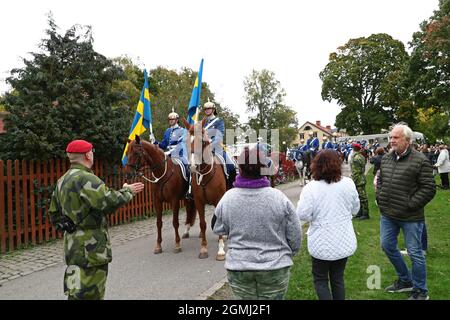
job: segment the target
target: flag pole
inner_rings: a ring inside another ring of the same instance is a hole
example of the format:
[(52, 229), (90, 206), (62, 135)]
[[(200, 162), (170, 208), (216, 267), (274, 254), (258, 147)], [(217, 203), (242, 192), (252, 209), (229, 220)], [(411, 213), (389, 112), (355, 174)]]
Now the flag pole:
[(150, 136), (150, 140), (153, 144), (155, 142), (155, 138), (153, 133), (152, 124), (151, 122), (149, 125)]
[(199, 121), (198, 116), (199, 118), (199, 106), (197, 106), (195, 118), (195, 123)]

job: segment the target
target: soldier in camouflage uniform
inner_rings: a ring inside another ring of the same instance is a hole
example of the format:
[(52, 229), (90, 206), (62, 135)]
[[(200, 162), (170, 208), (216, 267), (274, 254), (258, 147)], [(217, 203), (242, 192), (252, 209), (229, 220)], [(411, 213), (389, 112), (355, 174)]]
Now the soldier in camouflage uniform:
[(75, 140), (68, 144), (66, 151), (72, 166), (58, 181), (52, 196), (50, 207), (48, 212), (52, 223), (56, 225), (59, 230), (64, 231), (64, 253), (67, 266), (64, 277), (64, 291), (69, 300), (76, 299), (103, 299), (108, 271), (108, 265), (112, 259), (111, 245), (107, 228), (107, 214), (112, 213), (118, 208), (132, 199), (135, 194), (141, 192), (145, 186), (141, 183), (125, 184), (121, 190), (117, 191), (108, 188), (91, 170), (94, 159), (92, 143), (82, 140)]
[(354, 219), (364, 220), (362, 219), (369, 219), (369, 214), (368, 199), (367, 194), (365, 188), (366, 184), (365, 169), (366, 160), (364, 156), (360, 153), (362, 146), (358, 143), (352, 143), (353, 153), (353, 157), (351, 163), (351, 176), (356, 186), (358, 193), (360, 201), (360, 210)]

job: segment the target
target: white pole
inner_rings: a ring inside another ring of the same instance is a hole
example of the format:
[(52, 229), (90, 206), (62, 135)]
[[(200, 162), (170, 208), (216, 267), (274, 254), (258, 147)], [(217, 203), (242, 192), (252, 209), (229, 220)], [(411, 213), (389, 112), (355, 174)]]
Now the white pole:
[(194, 120), (195, 123), (199, 121), (198, 117), (199, 115), (199, 107), (197, 106), (195, 117), (195, 122)]

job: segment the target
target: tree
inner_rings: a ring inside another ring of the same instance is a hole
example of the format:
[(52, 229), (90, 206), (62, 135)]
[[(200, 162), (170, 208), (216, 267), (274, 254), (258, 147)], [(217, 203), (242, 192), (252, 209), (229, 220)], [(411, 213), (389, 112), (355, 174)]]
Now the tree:
[[(160, 66), (150, 71), (149, 76), (149, 81), (153, 82), (157, 92), (149, 92), (152, 96), (152, 105), (153, 125), (155, 136), (160, 139), (162, 138), (164, 131), (168, 126), (167, 117), (169, 113), (173, 110), (178, 113), (181, 117), (187, 117), (187, 112), (193, 86), (198, 73), (188, 68), (183, 68), (180, 73), (174, 70), (170, 70)], [(236, 128), (239, 125), (238, 116), (230, 111), (230, 109), (222, 106), (217, 102), (207, 83), (202, 82), (201, 100), (200, 109), (208, 99), (215, 103), (218, 114), (224, 120), (226, 129)], [(204, 115), (200, 113), (200, 119)]]
[[(428, 131), (429, 139), (442, 138), (450, 136), (450, 26), (450, 0), (439, 0), (439, 7), (429, 19), (420, 24), (420, 31), (414, 33), (410, 46), (412, 50), (409, 68), (409, 86), (415, 102), (418, 107), (422, 109), (422, 120), (432, 121), (428, 123), (421, 122), (420, 124), (423, 130)], [(429, 117), (424, 117), (425, 113)]]
[(104, 56), (94, 51), (92, 33), (90, 26), (73, 26), (62, 35), (57, 32), (58, 28), (50, 14), (46, 33), (48, 38), (42, 40), (39, 53), (31, 53), (32, 59), (22, 59), (26, 67), (13, 69), (7, 80), (13, 90), (5, 95), (6, 109), (9, 113), (5, 119), (6, 133), (2, 138), (1, 152), (4, 158), (46, 159), (64, 156), (66, 144), (73, 139), (87, 139), (95, 145), (96, 157), (120, 160), (123, 150), (125, 138), (128, 134), (127, 120), (132, 116), (130, 110), (123, 103), (128, 98), (113, 90), (113, 82), (124, 79), (124, 74), (122, 69)]
[(249, 127), (255, 130), (265, 129), (267, 130), (274, 129), (280, 129), (279, 133), (280, 141), (286, 141), (285, 145), (281, 144), (280, 147), (284, 151), (295, 138), (297, 125), (296, 112), (284, 104), (284, 98), (286, 94), (279, 81), (275, 79), (275, 74), (268, 70), (264, 69), (260, 71), (253, 70), (249, 76), (245, 78), (244, 83), (246, 98), (247, 112), (255, 114), (249, 118)]
[(379, 133), (382, 128), (386, 128), (396, 120), (396, 112), (401, 102), (408, 99), (408, 95), (401, 85), (404, 78), (408, 57), (402, 42), (395, 40), (387, 34), (374, 34), (366, 38), (351, 39), (343, 46), (338, 48), (337, 52), (330, 54), (329, 62), (320, 74), (322, 82), (322, 99), (328, 101), (336, 100), (342, 109), (336, 118), (335, 125), (339, 128), (345, 128), (351, 134), (368, 133)]

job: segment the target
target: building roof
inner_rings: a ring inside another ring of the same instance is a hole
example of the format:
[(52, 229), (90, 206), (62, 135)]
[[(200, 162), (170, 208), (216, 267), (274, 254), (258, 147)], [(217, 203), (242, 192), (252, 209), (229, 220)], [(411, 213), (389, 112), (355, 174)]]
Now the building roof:
[(308, 124), (320, 130), (329, 135), (332, 135), (332, 129), (327, 129), (327, 128), (320, 125), (318, 125), (308, 121), (307, 121), (301, 126), (300, 127), (300, 128), (304, 127), (307, 123)]

